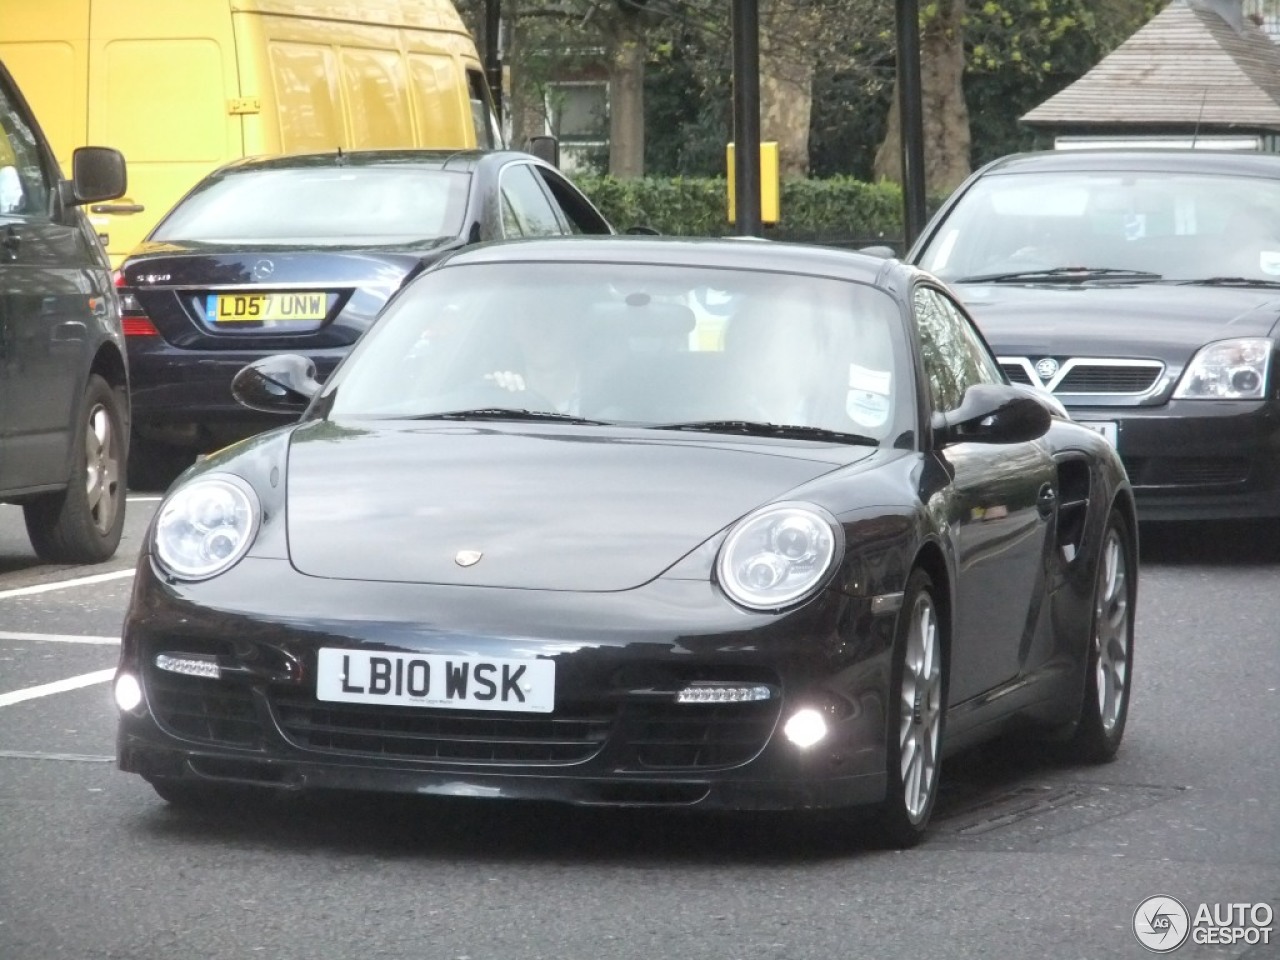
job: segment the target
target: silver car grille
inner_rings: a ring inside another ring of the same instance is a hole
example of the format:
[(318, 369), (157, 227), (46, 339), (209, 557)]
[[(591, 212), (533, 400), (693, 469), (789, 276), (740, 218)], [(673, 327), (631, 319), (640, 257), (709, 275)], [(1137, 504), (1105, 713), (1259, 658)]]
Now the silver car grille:
[(1001, 356), (998, 362), (1012, 382), (1035, 385), (1055, 394), (1131, 396), (1139, 396), (1152, 392), (1160, 383), (1166, 365), (1157, 360), (1090, 358), (1018, 357)]

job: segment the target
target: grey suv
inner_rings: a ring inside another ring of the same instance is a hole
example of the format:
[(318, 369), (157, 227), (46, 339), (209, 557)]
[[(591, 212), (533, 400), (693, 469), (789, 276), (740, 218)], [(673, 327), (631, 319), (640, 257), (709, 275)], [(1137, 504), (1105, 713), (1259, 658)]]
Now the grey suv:
[(45, 138), (7, 70), (0, 63), (0, 501), (21, 504), (32, 545), (43, 562), (90, 563), (109, 559), (118, 547), (124, 518), (129, 414), (128, 381), (119, 309), (107, 258), (81, 206), (120, 197), (126, 190), (125, 160), (117, 150), (87, 146), (74, 151), (72, 180), (64, 180)]

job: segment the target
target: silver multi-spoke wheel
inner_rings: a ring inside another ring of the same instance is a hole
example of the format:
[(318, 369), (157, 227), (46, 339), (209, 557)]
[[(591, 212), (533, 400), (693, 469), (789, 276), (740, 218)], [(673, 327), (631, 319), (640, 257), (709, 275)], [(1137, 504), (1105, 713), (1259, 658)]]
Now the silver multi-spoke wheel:
[(89, 515), (98, 534), (105, 535), (114, 527), (118, 506), (118, 489), (121, 478), (121, 459), (120, 440), (110, 414), (103, 405), (97, 404), (91, 410), (86, 425), (85, 445), (86, 465), (86, 499)]
[(1110, 736), (1122, 717), (1129, 688), (1129, 668), (1131, 625), (1130, 620), (1128, 569), (1125, 547), (1117, 530), (1109, 526), (1101, 554), (1095, 600), (1094, 631), (1093, 639), (1097, 704), (1102, 730)]
[(942, 712), (942, 676), (938, 621), (934, 605), (928, 593), (917, 594), (909, 614), (899, 709), (899, 763), (906, 812), (913, 822), (919, 822), (928, 812), (938, 770), (940, 723)]

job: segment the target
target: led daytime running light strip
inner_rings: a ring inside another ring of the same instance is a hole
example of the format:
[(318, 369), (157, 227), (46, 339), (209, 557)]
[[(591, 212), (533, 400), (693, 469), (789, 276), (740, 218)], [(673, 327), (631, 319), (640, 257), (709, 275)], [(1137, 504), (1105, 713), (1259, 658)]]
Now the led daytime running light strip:
[(197, 655), (175, 656), (164, 654), (158, 654), (155, 658), (155, 666), (162, 670), (179, 674), (214, 679), (220, 679), (221, 673), (219, 665), (214, 658)]
[(707, 703), (750, 702), (768, 700), (773, 695), (770, 687), (763, 685), (736, 686), (728, 685), (704, 685), (696, 684), (681, 689), (676, 696), (676, 703)]

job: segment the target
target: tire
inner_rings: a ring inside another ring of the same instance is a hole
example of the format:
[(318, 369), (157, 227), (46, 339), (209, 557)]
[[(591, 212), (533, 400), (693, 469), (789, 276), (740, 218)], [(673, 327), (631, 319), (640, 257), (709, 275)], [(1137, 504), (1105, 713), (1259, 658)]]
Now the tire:
[(118, 392), (97, 375), (90, 375), (73, 435), (72, 470), (66, 490), (43, 495), (23, 505), (27, 531), (38, 558), (47, 563), (85, 564), (102, 562), (113, 556), (120, 542), (126, 506), (126, 460), (128, 443), (123, 392)]
[(937, 796), (941, 770), (940, 753), (945, 716), (946, 694), (946, 668), (937, 594), (930, 576), (919, 568), (908, 579), (894, 640), (889, 707), (887, 714), (887, 792), (874, 823), (877, 838), (887, 846), (900, 849), (915, 846), (924, 837)]
[(1103, 763), (1114, 759), (1124, 733), (1131, 691), (1134, 638), (1134, 612), (1136, 592), (1136, 551), (1128, 523), (1120, 512), (1113, 508), (1102, 536), (1095, 577), (1084, 692), (1079, 720), (1072, 738), (1063, 745), (1064, 758), (1072, 762)]

